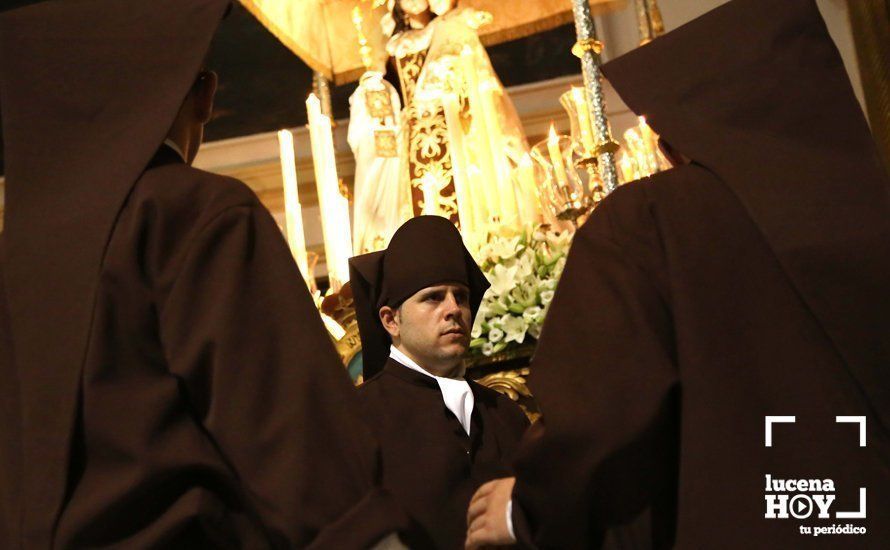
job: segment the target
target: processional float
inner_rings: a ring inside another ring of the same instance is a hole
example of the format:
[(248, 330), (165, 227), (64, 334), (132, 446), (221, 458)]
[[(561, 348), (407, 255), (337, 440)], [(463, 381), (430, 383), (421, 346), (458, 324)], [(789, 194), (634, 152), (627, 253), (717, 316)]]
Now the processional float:
[[(493, 283), (473, 326), (471, 373), (485, 383), (528, 405), (527, 365), (575, 230), (602, 198), (621, 184), (667, 168), (667, 162), (657, 149), (657, 137), (644, 122), (624, 133), (624, 150), (612, 136), (606, 112), (600, 56), (604, 46), (598, 38), (593, 16), (624, 8), (625, 0), (526, 0), (518, 10), (515, 3), (493, 0), (435, 1), (428, 3), (406, 0), (241, 0), (266, 27), (315, 71), (314, 90), (307, 103), (330, 289), (319, 308), (342, 357), (355, 375), (360, 346), (345, 266), (350, 255), (382, 249), (402, 221), (420, 214), (437, 214), (452, 220)], [(529, 147), (511, 103), (489, 61), (484, 47), (546, 30), (574, 20), (577, 39), (572, 51), (580, 59), (584, 86), (570, 88), (559, 98), (570, 119), (570, 135), (559, 135), (553, 127), (546, 139)], [(348, 211), (349, 190), (337, 176), (331, 131), (330, 86), (357, 80), (360, 84), (352, 97), (348, 139), (357, 161), (352, 228)], [(286, 237), (311, 290), (315, 284), (306, 255), (295, 177), (292, 173), (293, 146), (287, 131), (280, 133), (287, 214)], [(642, 44), (665, 32), (656, 0), (634, 0)], [(391, 58), (402, 90), (396, 90), (382, 76)]]

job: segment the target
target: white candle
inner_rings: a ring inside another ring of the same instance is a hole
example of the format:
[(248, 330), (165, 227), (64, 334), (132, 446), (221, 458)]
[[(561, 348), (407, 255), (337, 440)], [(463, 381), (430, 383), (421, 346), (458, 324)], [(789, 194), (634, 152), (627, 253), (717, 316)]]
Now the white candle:
[(309, 118), (309, 128), (322, 223), (326, 260), (331, 290), (338, 291), (349, 279), (348, 260), (352, 253), (352, 248), (348, 201), (340, 192), (336, 169), (333, 140), (330, 118), (321, 112), (319, 100), (313, 93), (306, 101)]
[(493, 183), (497, 192), (500, 219), (504, 225), (518, 226), (518, 210), (517, 199), (513, 190), (511, 179), (511, 173), (506, 154), (506, 147), (502, 128), (497, 119), (499, 110), (499, 96), (501, 92), (495, 81), (489, 80), (483, 84), (480, 94), (485, 102), (481, 107), (481, 111), (484, 115), (489, 141), (489, 149), (496, 178)]
[(657, 143), (658, 137), (652, 129), (647, 124), (645, 117), (639, 116), (639, 129), (641, 138), (646, 151), (647, 171), (650, 175), (659, 171), (658, 159), (657, 155), (658, 151), (658, 147)]
[(586, 95), (583, 88), (576, 87), (572, 87), (572, 95), (577, 114), (579, 128), (582, 145), (588, 154), (594, 154), (596, 149), (595, 141), (593, 137), (590, 116), (586, 99)]
[[(474, 147), (475, 163), (479, 172), (481, 179), (468, 178), (473, 182), (474, 200), (476, 196), (482, 195), (485, 201), (484, 216), (484, 224), (488, 226), (494, 216), (499, 216), (499, 198), (497, 194), (497, 182), (498, 175), (491, 156), (490, 140), (486, 121), (484, 115), (473, 119), (470, 142)], [(471, 107), (470, 111), (476, 117), (476, 113), (483, 113), (487, 106), (483, 101), (475, 65), (473, 51), (466, 45), (462, 50), (460, 57), (462, 70), (467, 80), (467, 91)]]
[(551, 125), (547, 143), (550, 159), (553, 166), (557, 181), (562, 186), (568, 186), (568, 179), (559, 145), (559, 139), (556, 133), (553, 125)]
[(628, 154), (623, 152), (619, 163), (620, 167), (623, 177), (625, 183), (633, 181), (636, 179), (634, 172), (633, 166), (633, 162)]
[(289, 130), (279, 130), (278, 135), (283, 185), (285, 198), (286, 232), (287, 241), (300, 271), (310, 290), (314, 288), (314, 283), (309, 272), (301, 207), (298, 192), (298, 183), (295, 165), (293, 135)]
[(539, 222), (539, 213), (537, 207), (539, 203), (539, 195), (534, 175), (534, 163), (529, 153), (524, 153), (518, 165), (516, 173), (518, 183), (516, 196), (522, 223), (526, 225), (534, 224)]

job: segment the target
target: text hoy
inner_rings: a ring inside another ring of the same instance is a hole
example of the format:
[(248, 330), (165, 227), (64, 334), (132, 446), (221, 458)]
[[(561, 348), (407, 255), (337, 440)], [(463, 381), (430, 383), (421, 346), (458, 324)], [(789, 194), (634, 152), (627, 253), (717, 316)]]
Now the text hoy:
[[(819, 518), (827, 519), (831, 517), (830, 509), (835, 500), (835, 489), (833, 480), (829, 479), (820, 480), (816, 479), (774, 479), (768, 474), (766, 475), (765, 500), (766, 506), (765, 519), (785, 519), (792, 517), (799, 519), (806, 519), (817, 513)], [(866, 517), (866, 488), (859, 488), (859, 508), (856, 512), (842, 511), (836, 511), (834, 517), (846, 519), (860, 519)], [(770, 494), (772, 493), (799, 493), (797, 494)]]

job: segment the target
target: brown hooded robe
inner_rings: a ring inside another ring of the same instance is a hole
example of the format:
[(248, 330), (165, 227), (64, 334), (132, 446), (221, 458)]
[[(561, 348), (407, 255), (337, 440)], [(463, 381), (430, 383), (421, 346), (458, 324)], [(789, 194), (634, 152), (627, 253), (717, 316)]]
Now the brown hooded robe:
[(529, 423), (519, 406), (504, 395), (468, 379), (474, 402), (469, 436), (456, 416), (445, 405), (437, 380), (388, 358), (391, 340), (379, 320), (379, 308), (386, 305), (396, 308), (407, 298), (423, 288), (447, 282), (461, 283), (468, 287), (470, 307), (474, 317), (489, 283), (463, 244), (460, 234), (451, 222), (439, 216), (419, 216), (408, 221), (398, 229), (386, 250), (351, 258), (351, 280), (362, 339), (365, 368), (370, 378), (358, 389), (367, 419), (381, 443), (383, 486), (392, 492), (416, 523), (413, 535), (404, 539), (410, 547), (420, 549), (463, 549), (466, 527), (466, 512), (472, 495), (483, 483), (510, 474), (508, 465), (522, 435)]
[(0, 316), (2, 426), (0, 441), (0, 548), (290, 547), (365, 548), (400, 526), (401, 516), (385, 492), (375, 487), (377, 448), (360, 421), (355, 393), (336, 355), (278, 228), (250, 190), (240, 182), (190, 168), (161, 144), (197, 74), (228, 1), (224, 0), (82, 0), (45, 2), (0, 15), (0, 98), (6, 154), (7, 215), (3, 238)]
[[(543, 548), (596, 548), (605, 529), (628, 521), (647, 507), (651, 511), (655, 544), (689, 549), (886, 548), (890, 537), (890, 204), (890, 187), (838, 54), (813, 0), (736, 0), (603, 67), (625, 102), (692, 163), (619, 188), (597, 209), (576, 236), (532, 366), (531, 386), (543, 413), (543, 420), (527, 434), (515, 465), (514, 520), (523, 542)], [(835, 499), (826, 518), (766, 519), (766, 495), (808, 493), (766, 491), (766, 478), (833, 480)], [(802, 535), (799, 528), (837, 525), (867, 528), (865, 535)], [(867, 518), (846, 520), (835, 513), (860, 511), (860, 487), (867, 491)], [(772, 446), (766, 447), (765, 416), (787, 416), (797, 422), (772, 425)], [(860, 446), (859, 425), (835, 422), (840, 415), (865, 417), (865, 446)]]

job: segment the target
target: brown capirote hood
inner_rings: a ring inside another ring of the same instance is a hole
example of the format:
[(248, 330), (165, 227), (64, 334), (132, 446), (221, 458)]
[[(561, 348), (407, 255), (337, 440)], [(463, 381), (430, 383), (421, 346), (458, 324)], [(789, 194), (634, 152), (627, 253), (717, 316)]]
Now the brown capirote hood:
[(890, 424), (890, 326), (886, 326), (890, 299), (890, 185), (840, 57), (813, 0), (735, 0), (603, 66), (604, 73), (630, 108), (646, 120), (671, 146), (711, 172), (735, 193), (765, 238), (798, 293), (826, 331), (886, 427)]
[(199, 70), (214, 33), (228, 5), (228, 0), (60, 0), (43, 2), (0, 14), (0, 103), (3, 107), (3, 140), (5, 148), (6, 206), (4, 236), (5, 286), (17, 369), (29, 372), (22, 379), (24, 459), (42, 479), (24, 479), (30, 490), (24, 518), (25, 538), (48, 548), (51, 525), (44, 524), (61, 505), (80, 373), (85, 355), (100, 266), (115, 220), (129, 192), (164, 139)]

